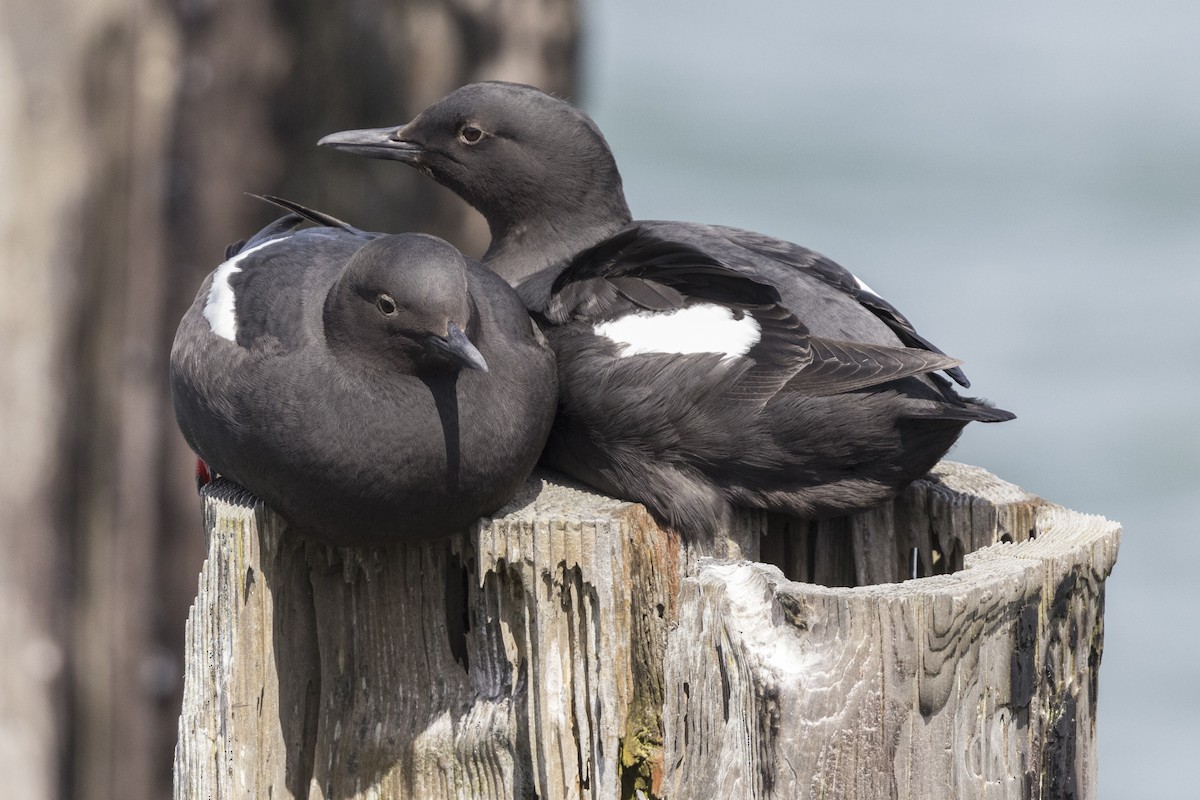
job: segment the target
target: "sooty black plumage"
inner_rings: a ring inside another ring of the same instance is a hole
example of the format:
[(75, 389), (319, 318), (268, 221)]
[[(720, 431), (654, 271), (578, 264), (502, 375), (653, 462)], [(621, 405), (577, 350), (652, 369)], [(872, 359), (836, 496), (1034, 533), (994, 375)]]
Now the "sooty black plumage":
[[(295, 530), (337, 545), (377, 544), (454, 532), (503, 505), (533, 468), (548, 433), (557, 400), (553, 353), (516, 295), (502, 279), (437, 238), (414, 234), (388, 236), (362, 232), (333, 218), (298, 207), (229, 253), (229, 260), (207, 278), (179, 327), (171, 356), (171, 383), (177, 418), (188, 444), (217, 471), (246, 486), (281, 513)], [(306, 217), (322, 227), (293, 230)]]
[[(483, 261), (515, 287), (528, 307), (540, 317), (559, 358), (560, 411), (545, 454), (546, 462), (615, 495), (645, 502), (659, 517), (684, 530), (705, 533), (727, 520), (731, 502), (812, 517), (844, 513), (874, 506), (926, 472), (950, 448), (968, 421), (1000, 422), (1013, 416), (982, 401), (958, 396), (939, 371), (967, 387), (960, 365), (920, 335), (902, 313), (843, 267), (813, 251), (768, 236), (725, 226), (631, 219), (614, 157), (594, 121), (568, 103), (526, 85), (491, 82), (463, 86), (400, 127), (342, 132), (325, 137), (320, 144), (362, 155), (404, 161), (456, 192), (486, 216), (493, 238)], [(690, 352), (686, 341), (656, 350), (612, 338), (613, 324), (630, 318), (679, 316), (698, 307), (718, 309), (712, 319), (747, 339), (726, 352)]]

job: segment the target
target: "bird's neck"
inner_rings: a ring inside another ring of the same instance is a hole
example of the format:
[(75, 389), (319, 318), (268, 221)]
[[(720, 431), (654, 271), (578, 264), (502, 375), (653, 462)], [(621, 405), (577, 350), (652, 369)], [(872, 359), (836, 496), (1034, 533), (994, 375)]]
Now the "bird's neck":
[(490, 245), (483, 258), (484, 262), (518, 291), (528, 308), (535, 311), (543, 310), (548, 300), (552, 283), (578, 253), (608, 238), (630, 222), (631, 215), (622, 195), (601, 204), (589, 204), (585, 213), (583, 203), (570, 203), (516, 220), (489, 220), (492, 237)]

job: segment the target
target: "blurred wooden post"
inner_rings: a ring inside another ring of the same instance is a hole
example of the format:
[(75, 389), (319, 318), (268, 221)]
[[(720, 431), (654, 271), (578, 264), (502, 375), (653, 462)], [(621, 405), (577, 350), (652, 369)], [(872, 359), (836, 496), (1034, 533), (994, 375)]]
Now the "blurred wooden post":
[[(657, 527), (642, 508), (536, 478), (502, 515), (450, 540), (376, 550), (332, 550), (288, 535), (278, 518), (232, 484), (218, 483), (205, 494), (210, 551), (188, 627), (187, 680), (175, 769), (176, 798), (446, 798), (1046, 798), (1095, 796), (1096, 685), (1102, 645), (1104, 581), (1114, 564), (1120, 532), (1117, 524), (1049, 504), (975, 468), (946, 463), (887, 507), (853, 519), (808, 525), (747, 512), (729, 537), (699, 546)], [(915, 547), (922, 569), (948, 573), (900, 583)], [(822, 583), (864, 583), (840, 588), (788, 580), (785, 571)]]

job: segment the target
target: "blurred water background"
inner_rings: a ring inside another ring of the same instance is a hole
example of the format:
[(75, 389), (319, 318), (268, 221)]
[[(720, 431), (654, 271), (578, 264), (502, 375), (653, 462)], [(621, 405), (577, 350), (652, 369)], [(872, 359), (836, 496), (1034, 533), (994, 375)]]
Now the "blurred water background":
[[(1014, 423), (970, 426), (951, 457), (979, 465), (1051, 501), (1123, 522), (1126, 533), (1109, 589), (1099, 714), (1099, 793), (1102, 800), (1200, 798), (1187, 766), (1200, 748), (1200, 579), (1200, 412), (1200, 105), (1200, 6), (1180, 0), (1017, 0), (987, 5), (948, 2), (769, 3), (764, 0), (580, 0), (585, 14), (577, 100), (594, 115), (614, 148), (635, 216), (737, 224), (814, 247), (853, 270), (906, 313), (926, 336), (965, 363), (977, 393), (1020, 415)], [(231, 3), (112, 0), (73, 8), (64, 0), (0, 1), (0, 288), (1, 372), (18, 377), (0, 385), (0, 517), (0, 713), (0, 787), (21, 798), (143, 798), (167, 796), (178, 709), (183, 627), (203, 549), (189, 454), (173, 426), (165, 393), (166, 347), (180, 315), (226, 243), (255, 230), (273, 214), (244, 191), (282, 193), (376, 230), (427, 229), (478, 254), (487, 231), (457, 200), (414, 171), (329, 153), (313, 143), (331, 130), (398, 123), (458, 83), (479, 78), (518, 78), (563, 93), (573, 82), (574, 11), (546, 0), (487, 3)]]
[(765, 232), (812, 247), (848, 267), (901, 309), (929, 339), (965, 362), (975, 392), (1018, 414), (1017, 422), (969, 428), (951, 458), (977, 464), (1053, 502), (1120, 521), (1125, 529), (1117, 567), (1108, 584), (1105, 646), (1099, 697), (1099, 784), (1101, 800), (1196, 798), (1187, 765), (1200, 751), (1200, 622), (1199, 537), (1200, 455), (1200, 173), (1200, 6), (1170, 0), (983, 4), (932, 2), (801, 3), (607, 0), (588, 4), (581, 104), (593, 114), (617, 155), (634, 217), (719, 222)]

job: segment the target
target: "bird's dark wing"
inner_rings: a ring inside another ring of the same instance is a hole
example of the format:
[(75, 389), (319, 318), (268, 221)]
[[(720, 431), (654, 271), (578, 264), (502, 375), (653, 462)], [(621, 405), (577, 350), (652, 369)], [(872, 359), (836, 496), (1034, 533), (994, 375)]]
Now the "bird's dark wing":
[[(885, 323), (907, 347), (927, 350), (944, 355), (943, 351), (918, 333), (910, 321), (892, 304), (868, 288), (848, 270), (821, 254), (790, 242), (758, 233), (725, 226), (708, 226), (732, 243), (760, 256), (802, 271), (851, 296)], [(946, 370), (947, 374), (964, 387), (971, 385), (961, 369), (956, 367)]]
[(247, 194), (252, 197), (282, 208), (291, 212), (266, 226), (250, 237), (226, 246), (224, 255), (226, 260), (273, 237), (293, 231), (305, 221), (324, 227), (335, 228), (359, 236), (374, 238), (380, 235), (365, 232), (327, 213), (312, 209), (290, 200), (272, 195)]
[(562, 324), (570, 320), (599, 320), (635, 310), (666, 311), (682, 308), (690, 302), (713, 302), (739, 310), (776, 305), (779, 301), (778, 291), (726, 266), (704, 251), (686, 244), (662, 238), (637, 226), (631, 226), (576, 256), (554, 282), (545, 315), (553, 323)]
[[(290, 212), (264, 227), (249, 238), (226, 247), (225, 263), (214, 272), (213, 281), (226, 284), (216, 295), (228, 289), (234, 299), (210, 304), (220, 307), (214, 313), (227, 319), (232, 313), (237, 345), (248, 349), (277, 352), (295, 350), (321, 333), (321, 304), (312, 302), (311, 298), (322, 298), (351, 255), (369, 241), (383, 235), (363, 231), (330, 215), (278, 197), (250, 195), (286, 209)], [(297, 230), (307, 220), (318, 227)]]
[(812, 362), (788, 379), (782, 388), (810, 395), (826, 395), (849, 391), (924, 373), (954, 368), (962, 362), (947, 355), (917, 348), (897, 348), (811, 337), (809, 343)]
[(749, 311), (761, 328), (760, 339), (744, 356), (753, 363), (729, 394), (733, 397), (763, 404), (780, 392), (793, 392), (810, 396), (828, 396), (870, 387), (912, 376), (953, 368), (962, 362), (945, 355), (917, 348), (897, 347), (834, 340), (808, 335), (795, 317), (779, 306)]
[[(290, 200), (269, 194), (261, 195), (250, 193), (251, 196), (283, 208), (319, 226), (337, 228), (356, 235), (366, 234), (367, 233), (327, 213), (312, 209)], [(370, 234), (373, 238), (380, 234)]]
[(327, 290), (348, 260), (366, 241), (363, 235), (330, 228), (308, 228), (290, 233), (273, 223), (249, 239), (233, 258), (215, 272), (213, 280), (223, 280), (233, 294), (232, 311), (235, 319), (237, 344), (244, 348), (261, 351), (282, 352), (295, 350), (320, 335), (323, 301)]
[(263, 228), (248, 239), (244, 239), (229, 245), (225, 249), (225, 259), (228, 260), (244, 250), (250, 249), (262, 242), (275, 236), (290, 232), (300, 225), (305, 220), (299, 214), (291, 213), (276, 220)]
[(960, 362), (945, 355), (921, 349), (853, 343), (813, 337), (799, 319), (780, 304), (776, 289), (728, 266), (697, 247), (663, 238), (653, 230), (634, 225), (579, 255), (556, 280), (545, 314), (552, 323), (597, 322), (639, 312), (667, 312), (702, 303), (724, 306), (738, 315), (750, 315), (759, 327), (759, 339), (742, 357), (747, 363), (743, 376), (737, 382), (730, 397), (762, 404), (780, 391), (793, 391), (813, 395), (827, 395), (859, 389), (929, 371), (953, 368)]

